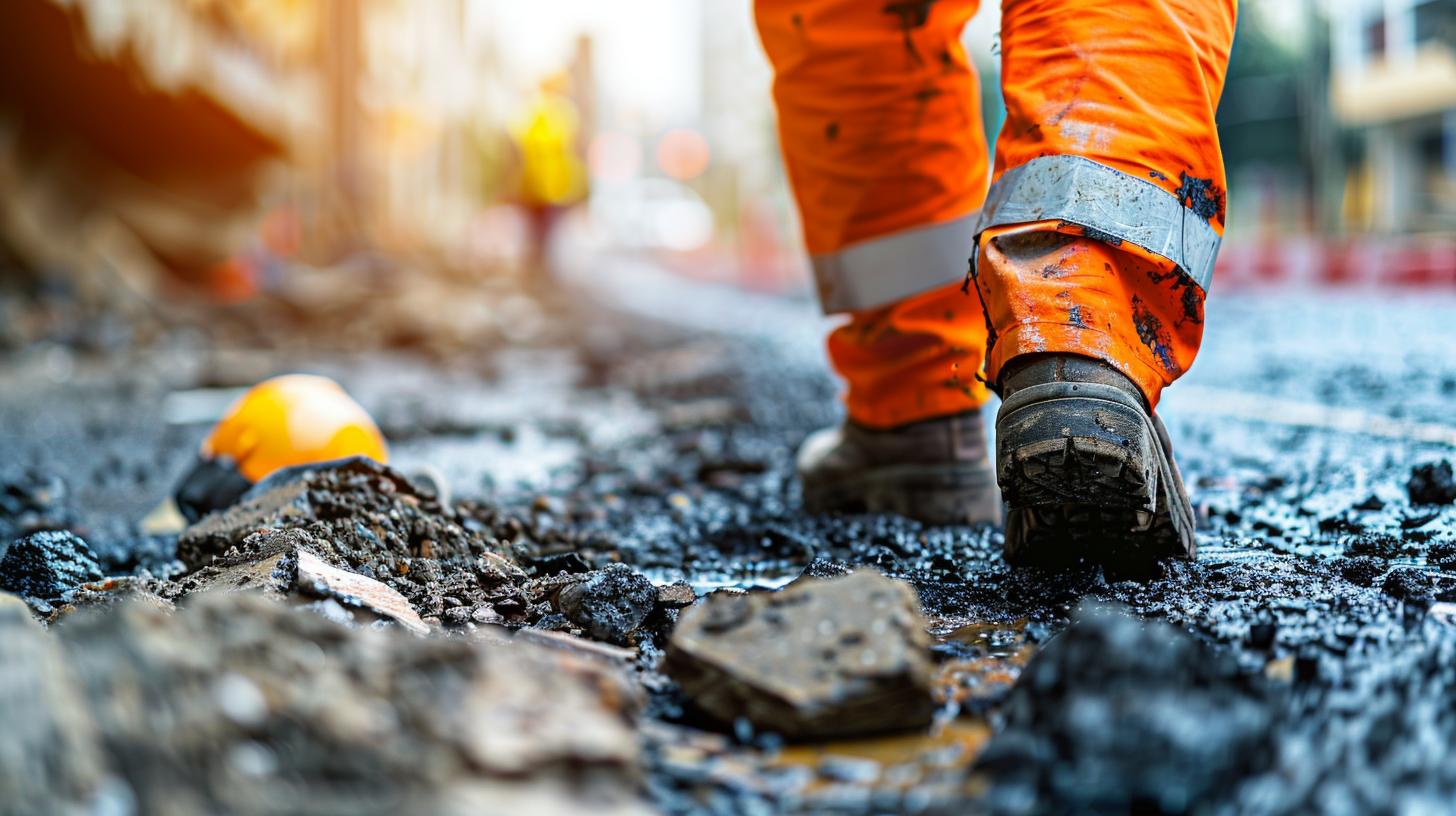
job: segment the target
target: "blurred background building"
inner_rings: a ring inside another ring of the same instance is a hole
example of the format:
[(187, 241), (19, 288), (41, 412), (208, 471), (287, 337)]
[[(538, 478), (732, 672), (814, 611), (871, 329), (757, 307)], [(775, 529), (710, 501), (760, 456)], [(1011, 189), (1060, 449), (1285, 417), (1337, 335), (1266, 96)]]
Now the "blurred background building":
[[(807, 295), (807, 274), (775, 137), (769, 70), (753, 28), (751, 0), (554, 0), (548, 4), (490, 0), (8, 0), (0, 73), (0, 257), (7, 281), (47, 286), (63, 278), (78, 296), (115, 300), (118, 292), (229, 303), (309, 288), (306, 282), (432, 275), (443, 269), (463, 279), (544, 274), (526, 267), (608, 254), (639, 255), (684, 274), (770, 291)], [(1456, 0), (1245, 0), (1219, 121), (1229, 169), (1230, 219), (1219, 287), (1269, 281), (1456, 283)], [(996, 4), (988, 2), (966, 33), (968, 50), (984, 74), (986, 127), (993, 137), (1000, 122)], [(548, 231), (552, 254), (532, 249)]]
[(1401, 233), (1449, 232), (1456, 228), (1456, 0), (1346, 0), (1330, 5), (1332, 57), (1331, 100), (1337, 121), (1354, 136), (1344, 217), (1349, 229)]

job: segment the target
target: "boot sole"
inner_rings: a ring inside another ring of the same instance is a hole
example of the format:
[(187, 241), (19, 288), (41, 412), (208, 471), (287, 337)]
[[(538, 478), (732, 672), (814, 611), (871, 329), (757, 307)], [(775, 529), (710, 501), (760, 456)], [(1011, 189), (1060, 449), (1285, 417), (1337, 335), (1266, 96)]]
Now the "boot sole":
[(804, 485), (803, 502), (805, 510), (812, 513), (894, 513), (929, 524), (947, 525), (953, 524), (995, 523), (1001, 520), (1001, 504), (995, 485), (994, 475), (988, 463), (984, 465), (900, 465), (869, 469), (854, 476), (821, 486)]
[(1093, 562), (1118, 573), (1135, 574), (1151, 570), (1161, 558), (1194, 556), (1193, 516), (1166, 442), (1166, 434), (1132, 397), (1110, 385), (1058, 382), (1019, 390), (1002, 406), (997, 419), (997, 479), (1006, 502), (1005, 558), (1013, 564), (1054, 566)]

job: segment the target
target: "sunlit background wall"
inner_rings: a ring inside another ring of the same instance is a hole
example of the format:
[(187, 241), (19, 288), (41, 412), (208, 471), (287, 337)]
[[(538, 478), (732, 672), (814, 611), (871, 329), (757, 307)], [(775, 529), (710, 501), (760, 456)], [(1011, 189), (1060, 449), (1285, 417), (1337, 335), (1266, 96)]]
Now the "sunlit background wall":
[[(362, 265), (409, 272), (412, 263), (440, 263), (476, 275), (566, 275), (597, 258), (632, 254), (692, 276), (801, 297), (809, 290), (793, 207), (777, 151), (768, 66), (756, 38), (750, 0), (432, 0), (9, 0), (0, 68), (0, 249), (7, 277), (38, 279), (97, 268), (136, 287), (196, 293), (222, 302), (243, 301), (312, 271)], [(1230, 217), (1219, 286), (1277, 283), (1456, 283), (1456, 0), (1245, 0), (1219, 121), (1230, 177)], [(993, 134), (1000, 122), (995, 4), (988, 4), (965, 34), (987, 90), (986, 126)]]

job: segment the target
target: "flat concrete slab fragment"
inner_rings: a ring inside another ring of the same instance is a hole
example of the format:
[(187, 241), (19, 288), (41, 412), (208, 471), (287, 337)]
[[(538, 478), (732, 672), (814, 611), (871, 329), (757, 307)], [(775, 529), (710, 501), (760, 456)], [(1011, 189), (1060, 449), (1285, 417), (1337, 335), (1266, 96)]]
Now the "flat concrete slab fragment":
[(775, 593), (714, 593), (683, 613), (667, 652), (669, 671), (700, 710), (727, 723), (745, 716), (756, 729), (777, 732), (791, 738), (812, 738), (871, 733), (924, 726), (932, 718), (930, 641), (914, 590), (906, 583), (884, 577), (873, 570), (861, 569), (844, 576), (827, 579), (802, 579)]

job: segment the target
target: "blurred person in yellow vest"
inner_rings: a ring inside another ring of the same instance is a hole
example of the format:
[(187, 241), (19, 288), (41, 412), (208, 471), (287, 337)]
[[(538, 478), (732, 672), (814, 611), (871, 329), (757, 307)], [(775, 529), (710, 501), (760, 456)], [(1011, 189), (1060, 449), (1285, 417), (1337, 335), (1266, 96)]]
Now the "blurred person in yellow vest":
[(557, 73), (543, 80), (526, 113), (512, 128), (512, 137), (519, 154), (520, 170), (517, 197), (527, 219), (529, 244), (526, 269), (536, 280), (540, 272), (550, 273), (551, 241), (557, 224), (565, 211), (585, 198), (587, 191), (585, 164), (581, 157), (581, 122), (576, 106), (568, 95), (569, 79), (565, 73)]

